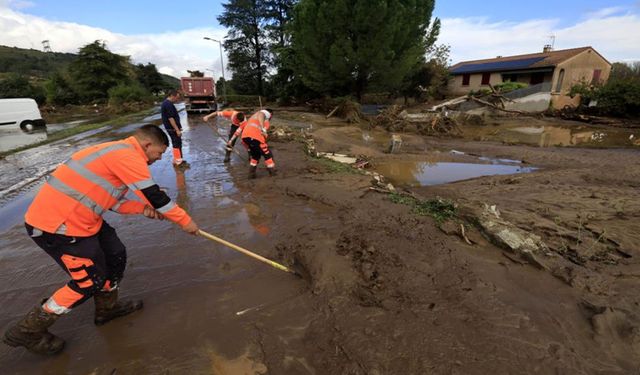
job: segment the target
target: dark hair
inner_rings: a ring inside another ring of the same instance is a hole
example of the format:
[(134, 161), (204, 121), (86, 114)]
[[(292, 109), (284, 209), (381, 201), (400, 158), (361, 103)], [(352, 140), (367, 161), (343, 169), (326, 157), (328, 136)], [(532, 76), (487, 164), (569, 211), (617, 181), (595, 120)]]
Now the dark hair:
[(273, 114), (273, 110), (270, 108), (265, 108), (265, 110), (269, 112), (271, 114)]
[(179, 95), (180, 94), (179, 90), (175, 89), (172, 89), (167, 92), (167, 97)]
[(136, 130), (135, 134), (144, 137), (148, 138), (157, 144), (161, 144), (169, 147), (169, 140), (167, 136), (164, 131), (162, 131), (159, 127), (155, 125), (148, 124), (144, 125)]
[(242, 112), (238, 112), (236, 116), (236, 119), (241, 122), (245, 120), (245, 114)]

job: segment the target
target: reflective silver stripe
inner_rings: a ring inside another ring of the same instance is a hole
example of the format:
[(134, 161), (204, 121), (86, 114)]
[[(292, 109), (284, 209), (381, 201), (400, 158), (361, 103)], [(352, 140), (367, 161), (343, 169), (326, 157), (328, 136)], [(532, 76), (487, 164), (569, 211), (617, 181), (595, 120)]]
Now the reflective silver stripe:
[(172, 200), (165, 205), (161, 207), (156, 209), (156, 211), (157, 211), (164, 214), (165, 213), (177, 206), (176, 205)]
[(93, 161), (107, 153), (113, 151), (128, 148), (132, 148), (133, 146), (128, 144), (118, 143), (113, 145), (108, 146), (96, 151), (76, 161), (80, 162), (83, 166)]
[(69, 168), (83, 177), (99, 186), (115, 199), (119, 199), (120, 193), (126, 189), (124, 185), (118, 188), (113, 185), (108, 181), (102, 177), (96, 174), (82, 165), (82, 164), (75, 160), (69, 160), (66, 164)]
[(38, 237), (43, 235), (43, 231), (39, 229), (34, 227), (32, 231), (33, 234), (30, 236), (34, 238), (37, 237)]
[(119, 207), (122, 205), (123, 201), (119, 201), (109, 209), (112, 211), (118, 212)]
[(65, 235), (66, 233), (67, 228), (65, 224), (64, 223), (60, 225), (55, 232), (57, 234), (61, 234)]
[(151, 178), (146, 180), (140, 181), (134, 183), (128, 184), (126, 185), (132, 190), (141, 190), (147, 188), (151, 186), (156, 185), (155, 181)]
[(92, 211), (99, 216), (104, 212), (103, 208), (90, 198), (74, 189), (70, 187), (55, 177), (52, 174), (47, 182), (51, 187), (68, 196), (74, 199), (91, 210)]
[(43, 305), (42, 307), (46, 310), (54, 313), (58, 315), (65, 314), (71, 311), (71, 309), (59, 305), (54, 301), (52, 297), (50, 297)]

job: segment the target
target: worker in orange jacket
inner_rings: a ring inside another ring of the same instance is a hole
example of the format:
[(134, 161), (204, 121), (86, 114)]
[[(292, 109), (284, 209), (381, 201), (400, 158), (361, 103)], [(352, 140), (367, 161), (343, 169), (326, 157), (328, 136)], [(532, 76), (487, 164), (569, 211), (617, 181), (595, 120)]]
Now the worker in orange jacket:
[[(217, 111), (207, 115), (203, 117), (203, 121), (207, 121), (214, 116), (228, 118), (231, 122), (231, 126), (229, 130), (228, 140), (232, 140), (231, 139), (240, 125), (245, 121), (245, 113), (229, 109), (224, 111)], [(225, 163), (230, 162), (231, 150), (234, 145), (236, 140), (234, 140), (231, 145), (231, 149), (227, 148), (224, 160)]]
[(245, 144), (249, 147), (250, 159), (250, 165), (249, 178), (255, 178), (258, 163), (261, 157), (264, 157), (266, 166), (268, 171), (271, 176), (275, 175), (276, 171), (272, 153), (269, 148), (266, 142), (267, 136), (267, 132), (270, 126), (270, 121), (273, 111), (269, 108), (255, 113), (243, 124), (238, 128), (233, 136), (227, 144), (228, 149), (232, 146), (236, 138), (240, 137)]
[[(161, 158), (169, 143), (166, 135), (158, 126), (146, 125), (136, 130), (134, 135), (123, 140), (99, 144), (80, 150), (51, 174), (37, 194), (25, 215), (25, 224), (28, 235), (72, 278), (69, 282), (35, 307), (22, 319), (6, 331), (3, 340), (7, 344), (14, 347), (23, 346), (37, 354), (56, 354), (64, 348), (64, 340), (48, 332), (48, 328), (61, 316), (92, 297), (95, 303), (95, 325), (101, 325), (115, 318), (129, 314), (143, 307), (142, 301), (124, 301), (118, 299), (118, 287), (126, 266), (127, 252), (113, 228), (103, 220), (102, 214), (108, 210), (124, 214), (140, 214), (153, 219), (168, 219), (182, 227), (184, 231), (196, 235), (199, 228), (189, 215), (166, 195), (153, 180), (148, 166)], [(128, 190), (133, 191), (142, 201), (124, 199)]]

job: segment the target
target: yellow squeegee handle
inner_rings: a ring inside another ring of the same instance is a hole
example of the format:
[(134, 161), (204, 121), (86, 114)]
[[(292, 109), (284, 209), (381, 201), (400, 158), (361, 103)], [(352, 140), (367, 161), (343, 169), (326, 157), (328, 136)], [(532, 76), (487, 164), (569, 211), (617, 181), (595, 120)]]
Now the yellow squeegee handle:
[(283, 271), (296, 274), (296, 272), (283, 265), (271, 260), (254, 253), (241, 247), (213, 235), (202, 230), (199, 230), (198, 234), (206, 238), (220, 243), (235, 250), (268, 264), (275, 268), (279, 269)]

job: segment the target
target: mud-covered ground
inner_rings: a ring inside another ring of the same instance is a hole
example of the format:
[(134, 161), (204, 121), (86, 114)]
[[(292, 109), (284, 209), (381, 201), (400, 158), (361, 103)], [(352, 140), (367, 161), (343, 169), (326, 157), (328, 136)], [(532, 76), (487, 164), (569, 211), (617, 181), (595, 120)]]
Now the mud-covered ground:
[[(624, 374), (640, 372), (639, 266), (640, 156), (638, 149), (546, 148), (481, 141), (403, 135), (401, 154), (386, 154), (388, 135), (376, 130), (364, 133), (358, 128), (309, 114), (290, 115), (285, 122), (276, 114), (275, 126), (310, 124), (317, 150), (367, 156), (373, 166), (407, 160), (435, 162), (469, 162), (477, 156), (524, 161), (524, 165), (538, 168), (533, 173), (485, 177), (436, 186), (395, 186), (399, 191), (423, 200), (440, 197), (457, 205), (455, 218), (442, 222), (413, 212), (411, 205), (394, 203), (398, 196), (371, 189), (373, 178), (306, 155), (303, 144), (295, 140), (271, 140), (279, 173), (273, 178), (260, 168), (257, 180), (248, 180), (242, 148), (228, 167), (222, 163), (222, 140), (228, 123), (220, 121), (218, 130), (191, 116), (185, 136), (185, 154), (193, 167), (182, 174), (163, 160), (151, 168), (159, 183), (191, 213), (203, 229), (305, 272), (302, 280), (198, 237), (189, 237), (169, 224), (129, 217), (107, 217), (129, 248), (129, 264), (121, 294), (145, 299), (145, 310), (100, 328), (91, 324), (92, 307), (90, 301), (59, 321), (51, 330), (68, 340), (64, 354), (47, 359), (4, 346), (0, 350), (0, 367), (8, 373), (138, 374), (143, 373), (288, 374)], [(33, 189), (9, 197), (0, 210), (5, 226), (0, 245), (0, 323), (5, 326), (28, 310), (36, 301), (64, 283), (66, 277), (24, 234), (18, 219)], [(485, 224), (492, 220), (517, 233), (538, 236), (531, 259), (507, 248)], [(93, 141), (123, 136), (117, 133), (99, 135)], [(3, 162), (18, 163), (20, 154)]]

